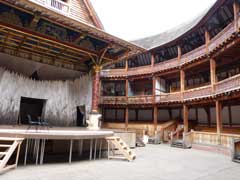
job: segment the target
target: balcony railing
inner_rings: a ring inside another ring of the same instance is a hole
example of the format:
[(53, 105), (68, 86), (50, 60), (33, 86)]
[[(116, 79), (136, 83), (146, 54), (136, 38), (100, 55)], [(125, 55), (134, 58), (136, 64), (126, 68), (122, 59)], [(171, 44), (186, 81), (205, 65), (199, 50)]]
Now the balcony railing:
[(204, 45), (201, 46), (185, 54), (181, 57), (181, 64), (185, 64), (190, 62), (197, 58), (198, 58), (206, 54), (206, 46)]
[(211, 40), (209, 46), (209, 51), (211, 51), (215, 49), (217, 47), (227, 39), (231, 37), (231, 35), (235, 32), (234, 23), (235, 22), (232, 22), (213, 38)]
[(175, 68), (179, 66), (179, 63), (178, 58), (174, 58), (174, 59), (169, 60), (161, 62), (162, 63), (155, 64), (155, 65), (152, 70), (154, 70), (151, 72), (157, 72), (164, 71), (166, 70)]
[(156, 95), (155, 98), (156, 103), (172, 102), (176, 102), (181, 101), (181, 94), (180, 92), (176, 92), (174, 93), (161, 93), (160, 95)]
[(212, 89), (210, 85), (208, 86), (206, 86), (193, 89), (185, 91), (183, 94), (183, 99), (185, 100), (196, 99), (201, 98), (208, 97), (212, 95)]
[(215, 88), (216, 94), (219, 94), (235, 90), (240, 89), (240, 74), (237, 75), (224, 80), (217, 83)]
[(58, 12), (61, 13), (65, 14), (66, 16), (69, 12), (69, 4), (60, 0), (29, 0), (31, 1), (45, 7)]
[(133, 68), (129, 68), (127, 74), (129, 76), (134, 76), (139, 75), (148, 74), (152, 72), (152, 66), (150, 65), (146, 66), (144, 66)]
[(147, 96), (129, 96), (128, 99), (128, 104), (150, 104), (154, 103), (154, 97), (151, 95)]
[(101, 77), (123, 77), (127, 76), (127, 71), (124, 69), (111, 69), (107, 70), (102, 70), (101, 73)]
[(126, 104), (127, 100), (127, 97), (125, 96), (102, 96), (101, 99), (101, 104)]

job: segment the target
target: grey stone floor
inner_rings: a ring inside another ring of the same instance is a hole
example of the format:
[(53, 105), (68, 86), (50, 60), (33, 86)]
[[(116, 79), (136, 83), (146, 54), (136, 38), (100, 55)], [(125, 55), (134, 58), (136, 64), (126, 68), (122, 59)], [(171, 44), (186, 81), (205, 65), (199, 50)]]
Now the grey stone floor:
[(66, 163), (50, 164), (45, 164), (41, 166), (30, 165), (25, 167), (20, 167), (16, 170), (10, 171), (0, 177), (1, 180), (76, 180), (143, 180), (216, 180), (240, 180), (240, 164), (231, 162), (230, 158), (226, 156), (203, 151), (189, 149), (187, 150), (172, 148), (166, 145), (149, 145), (144, 148), (136, 148), (137, 158), (134, 162), (129, 162), (118, 160), (109, 160), (85, 161), (75, 162), (70, 165)]

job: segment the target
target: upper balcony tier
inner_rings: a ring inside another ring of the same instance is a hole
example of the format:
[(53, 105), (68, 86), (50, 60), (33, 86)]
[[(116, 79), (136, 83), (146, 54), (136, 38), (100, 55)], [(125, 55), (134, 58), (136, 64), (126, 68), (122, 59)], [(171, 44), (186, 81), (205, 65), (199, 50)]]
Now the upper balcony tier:
[(126, 77), (150, 75), (160, 73), (165, 71), (169, 71), (174, 69), (178, 69), (190, 63), (194, 63), (196, 61), (203, 60), (207, 58), (217, 52), (216, 50), (219, 50), (234, 40), (240, 32), (239, 28), (237, 29), (234, 28), (234, 22), (232, 22), (213, 38), (210, 40), (208, 48), (204, 45), (201, 46), (181, 56), (181, 58), (176, 58), (165, 61), (152, 65), (143, 66), (132, 68), (127, 69), (129, 70), (123, 69), (110, 69), (102, 70), (101, 75), (102, 78), (124, 78)]

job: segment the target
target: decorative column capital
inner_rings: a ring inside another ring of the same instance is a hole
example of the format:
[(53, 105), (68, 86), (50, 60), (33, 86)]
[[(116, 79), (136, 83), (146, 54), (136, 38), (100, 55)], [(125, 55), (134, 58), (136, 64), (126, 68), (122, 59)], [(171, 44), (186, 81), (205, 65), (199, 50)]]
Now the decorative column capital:
[(102, 66), (100, 65), (94, 65), (93, 68), (94, 72), (96, 73), (101, 71), (102, 70)]

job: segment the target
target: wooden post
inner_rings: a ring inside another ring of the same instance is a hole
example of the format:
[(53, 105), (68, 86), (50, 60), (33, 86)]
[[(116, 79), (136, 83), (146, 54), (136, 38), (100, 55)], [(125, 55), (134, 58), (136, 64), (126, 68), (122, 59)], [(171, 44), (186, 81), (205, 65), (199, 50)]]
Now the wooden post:
[(234, 0), (233, 6), (234, 16), (234, 22), (235, 30), (239, 30), (238, 29), (239, 24), (238, 26), (238, 20), (239, 8), (240, 10), (238, 0)]
[(154, 75), (152, 78), (152, 84), (153, 82), (152, 89), (153, 103), (154, 105), (156, 101), (155, 102), (156, 96), (155, 98), (156, 94), (156, 78)]
[(185, 90), (185, 72), (182, 68), (180, 71), (180, 81), (181, 95), (183, 99), (183, 94)]
[(189, 124), (188, 120), (189, 110), (187, 105), (183, 105), (183, 112), (184, 126), (184, 131), (186, 134), (189, 130)]
[(125, 63), (125, 70), (128, 71), (128, 60), (126, 60)]
[(125, 129), (127, 130), (128, 129), (129, 117), (129, 111), (128, 107), (126, 107), (125, 112)]
[(129, 91), (128, 93), (129, 87), (129, 82), (127, 78), (125, 81), (125, 89), (126, 103), (129, 101), (127, 101), (128, 95)]
[(97, 112), (97, 113), (99, 112), (98, 107), (99, 103), (100, 87), (100, 76), (101, 66), (97, 66), (97, 65), (93, 68), (92, 81), (93, 86), (92, 93), (92, 112)]
[(216, 91), (215, 90), (216, 76), (216, 60), (212, 58), (210, 60), (210, 67), (211, 81), (212, 92)]
[(154, 114), (153, 112), (154, 118), (153, 116), (154, 122), (154, 131), (158, 130), (157, 129), (158, 121), (158, 109), (157, 105), (154, 105)]
[(228, 106), (229, 116), (229, 124), (231, 128), (232, 126), (232, 110), (231, 105)]
[(218, 142), (219, 144), (221, 143), (221, 139), (219, 138), (221, 138), (222, 126), (222, 103), (220, 101), (216, 101), (216, 117), (217, 133)]
[(195, 110), (196, 120), (197, 124), (199, 120), (198, 117), (198, 108), (196, 108)]
[(206, 52), (208, 53), (209, 52), (209, 48), (210, 36), (209, 32), (206, 30), (205, 31), (205, 42)]
[(151, 54), (151, 67), (153, 67), (155, 63), (155, 59), (154, 54)]
[(181, 60), (181, 56), (182, 52), (181, 54), (181, 49), (180, 45), (177, 46), (178, 50), (178, 59), (179, 63)]

